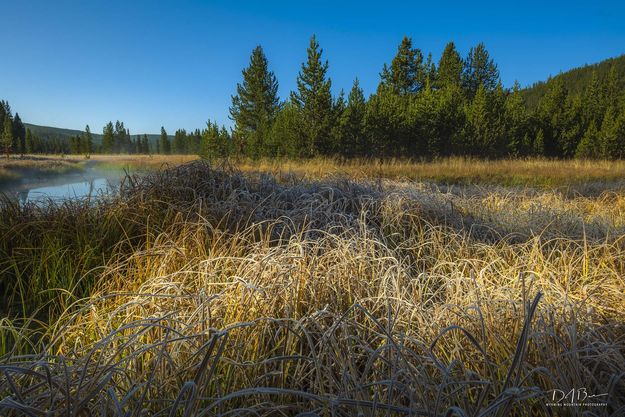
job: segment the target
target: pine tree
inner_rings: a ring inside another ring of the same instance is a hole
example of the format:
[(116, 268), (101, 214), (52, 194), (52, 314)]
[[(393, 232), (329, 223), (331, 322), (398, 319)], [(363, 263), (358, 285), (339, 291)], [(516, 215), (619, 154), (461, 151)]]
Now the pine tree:
[(143, 154), (143, 148), (142, 139), (142, 135), (138, 134), (135, 137), (134, 143), (133, 147), (134, 146), (133, 152), (136, 154)]
[(488, 141), (491, 139), (488, 128), (488, 121), (489, 115), (486, 90), (481, 83), (470, 105), (466, 107), (467, 115), (467, 132), (465, 136), (470, 139), (470, 147), (469, 151), (471, 155), (480, 156), (485, 156), (486, 149), (488, 146)]
[(603, 115), (605, 110), (604, 107), (605, 102), (603, 94), (602, 87), (599, 77), (596, 71), (593, 71), (590, 82), (584, 92), (582, 101), (584, 112), (584, 120), (585, 126), (589, 126), (591, 122), (595, 122), (595, 126), (601, 126)]
[(232, 151), (232, 141), (231, 136), (225, 126), (222, 125), (219, 131), (219, 150), (221, 158), (227, 158), (231, 155)]
[(93, 140), (92, 133), (91, 133), (89, 125), (86, 125), (85, 130), (85, 132), (83, 142), (83, 146), (82, 151), (85, 156), (89, 157), (92, 151), (93, 147)]
[(163, 126), (161, 129), (159, 144), (160, 152), (161, 153), (166, 155), (171, 153), (171, 151), (170, 142), (166, 131)]
[[(12, 118), (12, 114), (10, 106), (8, 102), (4, 100), (0, 100), (0, 129), (3, 129), (4, 127), (4, 122), (6, 117), (13, 119)], [(2, 138), (2, 131), (0, 130), (0, 139)]]
[(534, 156), (544, 156), (545, 154), (544, 132), (542, 128), (540, 128), (537, 133), (535, 138), (533, 142), (533, 152)]
[(132, 138), (129, 128), (126, 128), (126, 131), (124, 137), (124, 142), (123, 144), (124, 152), (128, 153), (132, 153), (133, 149)]
[(396, 94), (389, 89), (384, 88), (379, 90), (367, 100), (365, 116), (365, 135), (370, 154), (375, 155), (381, 158), (385, 156), (400, 156), (405, 155), (405, 147), (410, 143), (411, 135), (411, 128), (408, 109), (411, 102)]
[(407, 125), (410, 133), (407, 137), (408, 141), (404, 146), (404, 152), (411, 157), (428, 158), (439, 156), (442, 151), (441, 135), (439, 133), (439, 102), (437, 94), (427, 82), (425, 88), (416, 98), (410, 102), (408, 121)]
[(328, 61), (322, 61), (322, 50), (319, 45), (314, 34), (307, 50), (307, 62), (303, 63), (297, 78), (298, 92), (291, 92), (291, 101), (300, 114), (301, 125), (299, 133), (303, 136), (305, 149), (304, 155), (309, 157), (318, 154), (328, 154), (330, 150), (330, 138), (333, 114), (333, 105), (331, 93), (331, 80), (326, 75), (328, 68)]
[(496, 65), (489, 55), (488, 51), (483, 43), (479, 43), (477, 46), (471, 49), (465, 62), (463, 74), (463, 85), (468, 96), (471, 98), (476, 94), (481, 84), (487, 92), (493, 92), (500, 82), (499, 71)]
[(423, 63), (423, 53), (417, 48), (413, 48), (411, 38), (405, 36), (398, 47), (397, 55), (393, 58), (389, 69), (385, 63), (381, 76), (381, 88), (390, 88), (395, 94), (404, 95), (410, 93), (415, 93), (421, 91), (425, 85), (426, 73)]
[(13, 126), (9, 111), (7, 112), (4, 118), (3, 129), (1, 146), (5, 154), (7, 159), (9, 159), (13, 144)]
[(500, 110), (501, 104), (500, 98), (493, 93), (489, 93), (484, 85), (480, 85), (470, 106), (467, 106), (467, 116), (466, 137), (470, 139), (470, 146), (469, 154), (482, 157), (489, 157), (500, 156), (504, 125), (498, 118), (504, 111)]
[(235, 123), (235, 133), (245, 142), (248, 154), (253, 157), (258, 157), (264, 154), (266, 144), (273, 123), (279, 110), (278, 83), (274, 73), (268, 70), (268, 62), (260, 44), (252, 51), (249, 66), (242, 71), (243, 79), (242, 83), (237, 84), (237, 95), (232, 96), (232, 105), (230, 109), (231, 118)]
[(341, 153), (340, 145), (341, 139), (341, 135), (340, 122), (347, 105), (345, 98), (344, 90), (340, 90), (339, 94), (333, 102), (332, 110), (331, 131), (330, 136), (332, 137), (328, 146), (328, 151), (333, 154), (337, 154)]
[(610, 157), (622, 159), (625, 158), (625, 107), (621, 107), (620, 114), (615, 120), (613, 129), (614, 133), (613, 145), (613, 153)]
[(202, 158), (211, 160), (217, 158), (218, 150), (217, 152), (218, 131), (217, 124), (210, 121), (207, 121), (207, 127), (203, 130), (202, 135), (202, 151), (200, 155)]
[(148, 134), (144, 134), (141, 143), (141, 153), (146, 154), (150, 154), (149, 141), (147, 135)]
[(600, 154), (603, 158), (610, 159), (617, 159), (625, 156), (625, 137), (619, 135), (619, 126), (616, 111), (614, 107), (610, 106), (605, 113), (599, 134)]
[(133, 147), (133, 153), (138, 154), (143, 154), (142, 137), (142, 136), (138, 134), (138, 135), (135, 136), (135, 141)]
[(366, 109), (366, 103), (363, 91), (360, 87), (358, 78), (356, 78), (349, 94), (346, 107), (341, 116), (338, 124), (339, 132), (339, 141), (338, 145), (340, 153), (345, 156), (351, 156), (364, 155), (367, 149), (366, 148), (364, 126), (364, 120)]
[(25, 142), (26, 130), (24, 125), (18, 113), (16, 111), (13, 121), (13, 148), (15, 152), (23, 155), (25, 150)]
[(423, 66), (424, 86), (429, 83), (430, 87), (433, 88), (437, 78), (437, 69), (433, 59), (432, 53), (428, 53), (428, 55)]
[(185, 130), (183, 129), (178, 129), (175, 133), (173, 142), (172, 146), (173, 150), (173, 153), (180, 154), (184, 154), (186, 151), (186, 144), (187, 134)]
[(437, 97), (437, 129), (439, 137), (438, 141), (439, 143), (440, 155), (447, 156), (455, 154), (459, 154), (461, 150), (466, 142), (463, 136), (463, 127), (466, 123), (464, 107), (465, 103), (464, 95), (460, 85), (455, 85), (451, 84), (440, 90), (434, 93)]
[(103, 129), (102, 146), (102, 152), (106, 154), (114, 152), (113, 151), (115, 139), (114, 132), (114, 128), (112, 122), (108, 122)]
[(454, 42), (449, 42), (446, 46), (439, 61), (436, 80), (434, 84), (435, 88), (444, 88), (451, 85), (460, 86), (462, 81), (463, 66), (464, 64), (462, 59), (457, 51)]
[(500, 81), (494, 90), (490, 95), (490, 119), (493, 137), (493, 147), (490, 155), (497, 158), (505, 156), (508, 154), (508, 139), (506, 135), (505, 110), (505, 105), (507, 97), (506, 91)]
[(35, 150), (35, 142), (33, 136), (33, 135), (30, 129), (26, 129), (25, 148), (25, 153), (29, 154), (33, 154)]
[(600, 152), (599, 133), (594, 120), (590, 122), (589, 126), (581, 140), (577, 148), (576, 157), (581, 158), (595, 158), (599, 156)]
[(126, 131), (123, 122), (117, 120), (115, 124), (114, 135), (113, 153), (120, 153), (124, 151), (123, 147), (125, 140)]
[(269, 145), (269, 155), (280, 157), (285, 156), (298, 158), (305, 156), (306, 148), (301, 135), (299, 134), (302, 124), (299, 111), (292, 103), (288, 102), (282, 106), (272, 127)]
[[(5, 105), (5, 101), (4, 100), (0, 100), (0, 127), (2, 127), (3, 129), (4, 124), (4, 120), (6, 113)], [(1, 140), (1, 136), (0, 134), (0, 138)]]
[(620, 104), (620, 100), (624, 98), (624, 92), (619, 87), (619, 78), (616, 65), (612, 64), (608, 73), (607, 79), (605, 83), (603, 98), (604, 96), (604, 107), (606, 108), (613, 107), (614, 109), (618, 109)]
[(80, 137), (78, 136), (71, 136), (70, 139), (69, 153), (72, 154), (76, 154), (80, 153), (81, 148)]
[[(196, 129), (194, 132), (193, 136), (194, 150), (195, 148), (194, 153), (199, 154), (199, 153), (201, 149), (201, 137), (202, 137), (200, 129)], [(231, 147), (231, 153), (235, 153), (236, 151), (234, 144), (233, 135), (231, 131), (230, 133)]]
[(207, 123), (207, 128), (202, 133), (201, 149), (200, 156), (206, 159), (226, 158), (231, 154), (232, 146), (231, 147), (232, 141), (230, 135), (223, 125), (220, 129), (216, 122), (211, 122), (210, 119)]
[(516, 157), (527, 154), (529, 150), (524, 147), (524, 138), (527, 136), (529, 117), (523, 98), (520, 91), (520, 84), (516, 80), (513, 88), (505, 103), (505, 113), (504, 117), (505, 123), (506, 135), (508, 139), (508, 153)]
[(556, 132), (558, 147), (560, 150), (560, 156), (568, 158), (574, 157), (576, 152), (577, 147), (584, 133), (583, 122), (583, 110), (580, 96), (574, 96), (568, 95), (560, 110), (558, 118), (554, 117), (552, 120), (558, 129)]
[(560, 78), (556, 78), (548, 81), (546, 94), (541, 98), (536, 111), (539, 126), (543, 130), (544, 138), (544, 156), (558, 157), (563, 155), (564, 149), (563, 140), (564, 134), (569, 128), (566, 115), (567, 103), (570, 104), (568, 97), (568, 92)]

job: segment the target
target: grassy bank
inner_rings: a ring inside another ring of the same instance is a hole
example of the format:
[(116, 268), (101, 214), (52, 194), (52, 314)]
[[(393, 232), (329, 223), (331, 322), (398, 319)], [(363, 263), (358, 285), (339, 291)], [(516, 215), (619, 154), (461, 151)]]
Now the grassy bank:
[(23, 157), (12, 157), (8, 159), (4, 158), (0, 158), (0, 185), (18, 181), (27, 176), (37, 176), (41, 177), (57, 175), (73, 172), (78, 172), (84, 169), (85, 160), (76, 158), (67, 158), (40, 156), (27, 156)]
[(0, 207), (0, 281), (6, 318), (1, 322), (0, 407), (8, 414), (95, 414), (123, 415), (127, 413), (295, 415), (305, 411), (320, 415), (544, 415), (571, 411), (548, 407), (553, 389), (584, 387), (591, 393), (608, 393), (606, 406), (579, 409), (616, 416), (625, 405), (625, 316), (625, 215), (625, 192), (567, 198), (555, 191), (511, 191), (493, 186), (466, 186), (446, 192), (427, 184), (411, 181), (341, 178), (320, 170), (317, 180), (306, 165), (307, 178), (285, 175), (246, 175), (233, 169), (217, 170), (197, 162), (126, 182), (120, 196), (92, 205), (76, 202), (55, 206), (19, 206), (6, 202)]

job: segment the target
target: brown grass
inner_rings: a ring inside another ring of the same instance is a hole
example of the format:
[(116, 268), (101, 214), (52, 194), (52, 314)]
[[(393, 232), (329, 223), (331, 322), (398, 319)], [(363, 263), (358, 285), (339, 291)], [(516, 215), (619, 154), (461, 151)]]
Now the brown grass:
[(25, 157), (0, 158), (0, 183), (5, 182), (10, 182), (18, 180), (24, 175), (54, 175), (81, 170), (83, 166), (82, 161), (78, 159), (65, 159), (58, 157), (34, 156), (27, 156)]
[[(434, 416), (581, 415), (586, 412), (619, 417), (625, 408), (625, 289), (624, 192), (617, 191), (595, 196), (565, 196), (557, 191), (511, 190), (496, 186), (439, 187), (412, 181), (327, 178), (328, 171), (319, 171), (324, 180), (303, 179), (290, 175), (245, 175), (233, 170), (217, 170), (198, 162), (127, 182), (119, 198), (93, 206), (69, 204), (58, 207), (5, 207), (1, 213), (3, 284), (16, 283), (9, 292), (18, 296), (27, 278), (18, 272), (52, 268), (38, 256), (9, 252), (73, 223), (76, 233), (41, 245), (51, 253), (78, 250), (75, 242), (90, 237), (92, 247), (105, 246), (100, 265), (81, 268), (83, 287), (75, 285), (55, 297), (64, 306), (41, 330), (44, 336), (30, 355), (18, 356), (17, 347), (32, 341), (22, 318), (6, 319), (0, 326), (13, 347), (0, 363), (0, 406), (6, 414), (209, 415), (403, 415)], [(593, 394), (608, 393), (605, 406), (548, 407), (553, 389), (582, 388)], [(55, 264), (47, 279), (67, 270)]]
[[(339, 175), (356, 180), (382, 178), (400, 180), (432, 181), (444, 184), (496, 184), (504, 186), (534, 186), (545, 188), (572, 186), (589, 190), (595, 189), (598, 194), (608, 186), (619, 189), (625, 187), (625, 161), (593, 160), (553, 160), (543, 159), (477, 160), (465, 158), (447, 158), (426, 162), (403, 159), (359, 159), (317, 158), (301, 160), (285, 159), (270, 159), (252, 160), (244, 158), (235, 158), (228, 162), (244, 172), (259, 173), (270, 173), (278, 178), (293, 174), (309, 180)], [(90, 161), (100, 167), (113, 169), (130, 168), (139, 172), (178, 166), (199, 159), (198, 155), (91, 155), (88, 161), (82, 156), (37, 155), (0, 161), (0, 169), (18, 169), (27, 168), (48, 169), (52, 172), (61, 167), (79, 167)]]
[(343, 160), (328, 158), (319, 158), (306, 160), (286, 160), (266, 159), (258, 161), (240, 161), (235, 164), (245, 172), (269, 172), (275, 175), (293, 173), (310, 178), (319, 178), (329, 175), (343, 175), (353, 179), (376, 178), (427, 180), (450, 184), (497, 184), (509, 186), (533, 186), (548, 187), (585, 184), (587, 186), (602, 186), (594, 183), (618, 182), (622, 188), (625, 182), (625, 161), (589, 160), (549, 160), (545, 159), (477, 160), (462, 158), (447, 158), (429, 162), (424, 162), (396, 159), (361, 159)]
[(119, 168), (131, 168), (135, 170), (151, 170), (177, 166), (200, 158), (196, 155), (92, 155), (90, 159), (97, 162), (99, 166), (105, 168), (107, 167), (116, 169)]

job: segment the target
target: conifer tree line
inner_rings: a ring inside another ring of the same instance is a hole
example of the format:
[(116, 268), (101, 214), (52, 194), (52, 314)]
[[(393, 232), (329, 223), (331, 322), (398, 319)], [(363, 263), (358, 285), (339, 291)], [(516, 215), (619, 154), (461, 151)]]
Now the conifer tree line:
[(17, 112), (13, 117), (11, 107), (7, 101), (2, 100), (0, 103), (0, 149), (7, 157), (12, 153), (17, 153), (24, 154), (27, 150), (27, 133), (24, 125)]
[(13, 117), (9, 103), (0, 100), (0, 151), (7, 156), (13, 154), (17, 155), (32, 154), (78, 154), (89, 155), (93, 153), (113, 154), (198, 154), (207, 157), (225, 157), (233, 153), (231, 136), (225, 126), (219, 127), (216, 123), (209, 121), (206, 128), (202, 131), (198, 129), (188, 133), (185, 129), (178, 129), (172, 139), (162, 127), (158, 141), (150, 141), (147, 134), (131, 136), (129, 129), (125, 127), (123, 121), (109, 122), (102, 128), (101, 143), (95, 143), (89, 124), (81, 134), (63, 138), (56, 137), (50, 138), (37, 136), (29, 129), (25, 127), (17, 113)]
[(308, 158), (313, 156), (432, 158), (458, 155), (488, 158), (543, 156), (554, 158), (625, 158), (625, 70), (620, 64), (625, 61), (610, 60), (609, 70), (593, 71), (590, 81), (570, 93), (560, 76), (540, 84), (541, 95), (530, 94), (529, 103), (517, 82), (511, 89), (503, 88), (498, 68), (483, 43), (476, 44), (463, 58), (452, 41), (447, 44), (438, 60), (414, 46), (410, 37), (403, 37), (390, 63), (382, 66), (377, 90), (367, 98), (356, 78), (348, 93), (332, 94), (332, 81), (328, 75), (329, 65), (314, 34), (308, 45), (306, 58), (297, 75), (297, 88), (281, 101), (278, 95), (278, 82), (260, 45), (253, 49), (248, 67), (244, 68), (229, 110), (234, 126), (230, 130), (210, 120), (204, 129), (189, 132), (179, 128), (172, 137), (162, 128), (157, 140), (146, 135), (133, 135), (123, 122), (108, 122), (103, 128), (100, 141), (95, 141), (88, 125), (81, 134), (67, 140), (38, 137), (25, 128), (18, 114), (13, 115), (7, 101), (0, 102), (0, 148), (5, 154), (54, 153), (198, 154), (205, 158), (218, 158), (231, 156)]
[(80, 137), (71, 137), (69, 141), (58, 138), (41, 138), (34, 134), (30, 129), (26, 128), (17, 111), (14, 116), (8, 101), (1, 100), (0, 103), (0, 151), (8, 157), (12, 154), (20, 155), (38, 153), (52, 154), (73, 153), (80, 153), (89, 154), (92, 150), (92, 138), (88, 126), (84, 135)]
[(410, 37), (403, 38), (392, 61), (382, 67), (379, 84), (375, 93), (366, 98), (356, 78), (346, 98), (342, 90), (335, 98), (331, 92), (331, 80), (328, 75), (329, 63), (323, 57), (323, 50), (313, 34), (307, 50), (307, 57), (297, 76), (297, 87), (284, 102), (278, 99), (278, 82), (260, 45), (252, 51), (249, 66), (242, 71), (243, 79), (232, 98), (230, 114), (234, 124), (232, 135), (233, 149), (251, 157), (307, 157), (330, 155), (349, 157), (394, 157), (427, 158), (458, 155), (491, 158), (532, 156), (602, 158), (625, 158), (625, 92), (614, 66), (604, 78), (595, 74), (581, 95), (570, 94), (558, 78), (546, 83), (546, 93), (532, 110), (527, 107), (518, 82), (510, 89), (503, 88), (498, 68), (482, 42), (470, 49), (466, 58), (460, 55), (452, 41), (448, 43), (438, 61), (414, 47)]

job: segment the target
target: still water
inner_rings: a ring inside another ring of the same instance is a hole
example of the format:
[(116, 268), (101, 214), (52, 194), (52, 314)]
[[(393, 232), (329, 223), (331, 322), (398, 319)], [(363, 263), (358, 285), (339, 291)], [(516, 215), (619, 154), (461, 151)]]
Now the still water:
[(107, 178), (97, 178), (89, 180), (58, 185), (46, 186), (23, 190), (17, 192), (20, 203), (24, 204), (32, 202), (39, 203), (50, 201), (59, 202), (70, 199), (78, 199), (96, 197), (113, 191), (114, 186)]
[(26, 178), (19, 184), (0, 189), (0, 193), (4, 193), (8, 198), (17, 200), (22, 205), (29, 203), (42, 204), (50, 202), (59, 203), (68, 200), (91, 199), (111, 194), (117, 190), (124, 175), (123, 171), (99, 171), (92, 168), (80, 173), (73, 173), (34, 178)]

